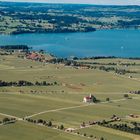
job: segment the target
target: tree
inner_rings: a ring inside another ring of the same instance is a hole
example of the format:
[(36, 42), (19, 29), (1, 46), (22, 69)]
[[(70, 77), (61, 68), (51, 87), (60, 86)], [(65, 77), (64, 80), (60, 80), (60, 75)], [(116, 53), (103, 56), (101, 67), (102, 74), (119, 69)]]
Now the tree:
[(42, 84), (44, 85), (42, 86), (44, 86), (48, 85), (47, 84), (46, 80), (45, 82), (44, 80)]
[(94, 135), (90, 135), (91, 139), (93, 136)]
[(78, 135), (81, 133), (77, 132)]
[(57, 85), (57, 82), (55, 80), (54, 85)]
[(50, 120), (48, 123), (49, 128), (50, 127), (52, 126), (52, 122)]
[(3, 123), (10, 121), (10, 119), (8, 118), (4, 118), (3, 121)]
[(128, 98), (130, 96), (128, 94), (124, 94), (124, 98)]
[(103, 136), (102, 138), (101, 136), (100, 140), (104, 140)]
[(92, 99), (95, 104), (97, 101), (96, 97), (92, 95)]
[(109, 103), (110, 99), (111, 98), (106, 98), (106, 102), (107, 100)]
[(84, 136), (87, 136), (86, 132), (85, 134), (84, 132)]
[(63, 130), (64, 128), (64, 126), (62, 125), (60, 125), (60, 129)]
[(36, 80), (35, 85), (39, 86), (41, 84), (37, 81)]
[(37, 123), (43, 123), (43, 120), (42, 119), (38, 119)]

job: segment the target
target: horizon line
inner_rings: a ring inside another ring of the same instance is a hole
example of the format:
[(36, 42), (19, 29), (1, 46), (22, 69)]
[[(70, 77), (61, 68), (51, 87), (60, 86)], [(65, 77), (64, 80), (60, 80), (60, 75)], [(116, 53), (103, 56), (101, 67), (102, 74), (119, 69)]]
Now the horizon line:
[(66, 4), (79, 5), (88, 5), (103, 6), (140, 6), (139, 4), (125, 4), (127, 5), (123, 4), (96, 4), (92, 3), (94, 4), (90, 3), (75, 3), (69, 2), (71, 3), (57, 2), (49, 2), (45, 1), (47, 2), (43, 1), (23, 1), (25, 0), (21, 1), (9, 0), (0, 0), (0, 2), (4, 2), (7, 3), (5, 2), (10, 3), (37, 3), (44, 4), (42, 3), (49, 4), (63, 4), (68, 5)]

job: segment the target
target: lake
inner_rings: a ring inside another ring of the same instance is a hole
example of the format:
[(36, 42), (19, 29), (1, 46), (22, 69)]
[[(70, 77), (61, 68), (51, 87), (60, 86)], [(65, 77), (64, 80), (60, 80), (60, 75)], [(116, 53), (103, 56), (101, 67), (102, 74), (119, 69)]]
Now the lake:
[(40, 34), (36, 33), (30, 34), (10, 35), (0, 35), (0, 45), (15, 45), (20, 44), (25, 45), (23, 44), (33, 47), (33, 49), (38, 50), (43, 49), (50, 53), (51, 53), (59, 57), (63, 57), (76, 56), (80, 57), (99, 56), (107, 56), (128, 57), (140, 57), (140, 30), (100, 30), (95, 32), (81, 33), (54, 33)]

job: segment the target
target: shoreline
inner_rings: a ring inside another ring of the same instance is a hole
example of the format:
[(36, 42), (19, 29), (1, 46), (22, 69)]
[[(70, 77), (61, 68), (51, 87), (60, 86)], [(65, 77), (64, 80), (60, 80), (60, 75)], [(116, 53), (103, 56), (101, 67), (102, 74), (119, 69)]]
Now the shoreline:
[(52, 32), (54, 31), (50, 32), (52, 31), (46, 32), (28, 32), (14, 33), (0, 33), (0, 35), (15, 35), (30, 34), (68, 34), (83, 33), (90, 33), (98, 31), (110, 30), (108, 31), (113, 30), (117, 30), (115, 31), (124, 30), (136, 30), (140, 31), (140, 28), (137, 28), (139, 29), (132, 27), (134, 28), (108, 28), (96, 29), (92, 31), (76, 31), (62, 32)]
[[(107, 55), (109, 56), (101, 55), (97, 55), (99, 56), (89, 56), (83, 57), (73, 56), (73, 58), (71, 58), (73, 60), (90, 60), (88, 59), (92, 60), (105, 59), (123, 59), (136, 60), (140, 60), (140, 57), (127, 57), (115, 56), (111, 56)], [(14, 47), (15, 46), (27, 47), (28, 53), (37, 52), (35, 53), (40, 53), (40, 50), (36, 50), (31, 47), (27, 45), (23, 45), (22, 44), (18, 45), (0, 45), (0, 50), (8, 51), (17, 50), (22, 50), (20, 49), (3, 49), (3, 47), (12, 46)], [(70, 58), (71, 56), (65, 57), (60, 57), (53, 54), (47, 51), (47, 52), (44, 50), (43, 49), (44, 54), (47, 54), (57, 59), (66, 59), (70, 60), (71, 59)]]

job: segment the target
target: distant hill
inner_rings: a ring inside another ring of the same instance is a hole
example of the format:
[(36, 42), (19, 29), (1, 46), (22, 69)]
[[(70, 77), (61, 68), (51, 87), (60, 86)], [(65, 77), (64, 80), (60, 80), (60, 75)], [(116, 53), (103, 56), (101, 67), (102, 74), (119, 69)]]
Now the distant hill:
[(41, 33), (52, 32), (58, 33), (56, 32), (84, 32), (95, 31), (99, 29), (113, 29), (134, 28), (139, 29), (140, 27), (140, 6), (106, 6), (84, 5), (65, 4), (61, 4), (27, 3), (5, 2), (0, 2), (0, 33), (7, 34), (11, 34), (32, 33), (37, 32)]

